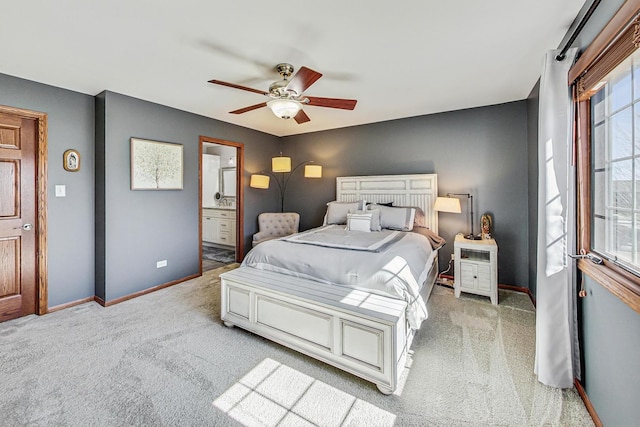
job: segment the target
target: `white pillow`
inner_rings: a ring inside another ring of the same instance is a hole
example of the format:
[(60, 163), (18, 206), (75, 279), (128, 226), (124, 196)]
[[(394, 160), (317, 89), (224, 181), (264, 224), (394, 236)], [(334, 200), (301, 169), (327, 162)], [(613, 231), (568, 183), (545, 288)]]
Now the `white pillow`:
[(369, 205), (369, 209), (380, 209), (380, 223), (382, 228), (406, 231), (410, 231), (413, 229), (415, 216), (415, 208), (403, 207), (388, 207), (380, 205)]
[(347, 225), (346, 229), (349, 231), (353, 231), (370, 232), (371, 228), (372, 214), (370, 213), (347, 213)]
[(358, 210), (354, 211), (350, 210), (349, 213), (362, 214), (371, 214), (371, 218), (370, 231), (381, 231), (380, 216), (380, 210), (376, 209), (372, 209), (374, 210)]
[(327, 203), (328, 208), (327, 208), (325, 224), (347, 224), (347, 215), (350, 210), (355, 211), (364, 209), (364, 200), (359, 201), (351, 202), (342, 202), (334, 201)]

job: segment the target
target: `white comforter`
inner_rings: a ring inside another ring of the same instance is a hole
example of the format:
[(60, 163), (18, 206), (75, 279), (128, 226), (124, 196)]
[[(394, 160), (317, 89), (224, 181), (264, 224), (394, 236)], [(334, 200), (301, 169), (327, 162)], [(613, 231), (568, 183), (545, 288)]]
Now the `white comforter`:
[[(345, 231), (343, 226), (329, 225), (298, 234), (294, 239), (282, 238), (261, 243), (249, 252), (243, 262), (243, 266), (266, 270), (328, 283), (351, 287), (404, 300), (408, 303), (407, 318), (412, 328), (417, 329), (427, 316), (426, 306), (419, 293), (420, 289), (427, 277), (431, 263), (433, 251), (427, 238), (420, 234), (408, 232), (398, 232), (398, 236), (389, 237), (392, 232), (382, 233), (369, 233), (354, 231)], [(379, 234), (380, 239), (387, 239), (382, 243), (377, 245), (371, 241), (374, 234)], [(346, 249), (345, 245), (351, 246), (358, 249)], [(375, 246), (375, 250), (365, 249)]]

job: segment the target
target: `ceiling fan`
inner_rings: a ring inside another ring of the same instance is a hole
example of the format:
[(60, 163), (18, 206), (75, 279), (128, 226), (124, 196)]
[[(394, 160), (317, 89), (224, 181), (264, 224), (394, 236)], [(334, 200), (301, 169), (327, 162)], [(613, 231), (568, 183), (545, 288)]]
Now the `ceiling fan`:
[(271, 98), (271, 100), (229, 112), (233, 114), (240, 114), (264, 107), (269, 107), (277, 117), (285, 119), (293, 118), (299, 124), (311, 121), (303, 109), (304, 105), (353, 110), (358, 100), (303, 96), (303, 92), (320, 78), (322, 74), (304, 66), (289, 80), (295, 68), (289, 63), (280, 63), (274, 68), (284, 79), (270, 84), (268, 92), (218, 80), (210, 80), (211, 83), (257, 93)]

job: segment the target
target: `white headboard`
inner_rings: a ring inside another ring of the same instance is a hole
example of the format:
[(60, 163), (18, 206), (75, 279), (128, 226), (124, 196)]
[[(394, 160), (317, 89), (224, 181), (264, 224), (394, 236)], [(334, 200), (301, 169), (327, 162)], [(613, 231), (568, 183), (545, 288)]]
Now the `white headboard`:
[(411, 175), (393, 175), (336, 177), (336, 200), (341, 201), (351, 201), (362, 200), (373, 203), (384, 203), (393, 202), (393, 206), (402, 206), (421, 207), (425, 214), (425, 225), (438, 234), (438, 220), (437, 213), (433, 209), (438, 191), (436, 174), (413, 174)]

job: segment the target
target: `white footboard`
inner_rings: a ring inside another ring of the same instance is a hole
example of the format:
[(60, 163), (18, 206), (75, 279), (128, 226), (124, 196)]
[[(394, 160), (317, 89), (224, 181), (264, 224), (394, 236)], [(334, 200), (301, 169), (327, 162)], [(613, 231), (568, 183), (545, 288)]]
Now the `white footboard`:
[(326, 286), (313, 281), (245, 267), (221, 274), (222, 298), (222, 319), (227, 326), (235, 325), (335, 366), (376, 384), (383, 393), (390, 394), (397, 388), (399, 376), (406, 363), (407, 351), (412, 338), (404, 316), (406, 305), (404, 301), (337, 286)]

